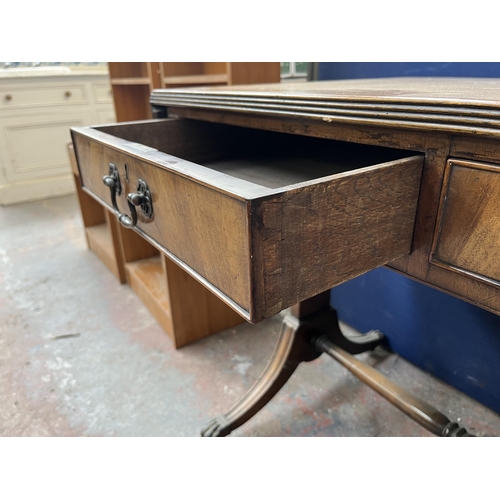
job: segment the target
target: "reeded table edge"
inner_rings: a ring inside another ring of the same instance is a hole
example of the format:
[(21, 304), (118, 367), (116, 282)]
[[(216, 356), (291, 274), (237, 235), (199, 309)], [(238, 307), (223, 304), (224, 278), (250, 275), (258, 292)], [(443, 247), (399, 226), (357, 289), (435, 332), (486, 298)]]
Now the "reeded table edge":
[(203, 87), (176, 89), (158, 89), (152, 91), (150, 103), (157, 106), (224, 111), (280, 117), (299, 117), (327, 122), (351, 123), (361, 125), (371, 125), (475, 134), (500, 135), (500, 79), (446, 78), (385, 78), (379, 79), (324, 81), (224, 87)]

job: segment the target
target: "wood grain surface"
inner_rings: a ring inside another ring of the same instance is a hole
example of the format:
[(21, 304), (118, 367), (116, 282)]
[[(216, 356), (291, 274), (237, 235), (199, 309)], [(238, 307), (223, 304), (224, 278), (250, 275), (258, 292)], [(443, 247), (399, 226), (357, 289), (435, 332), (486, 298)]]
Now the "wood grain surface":
[[(122, 180), (123, 192), (118, 201), (120, 212), (128, 212), (125, 196), (132, 191), (139, 178), (147, 181), (153, 195), (154, 217), (149, 221), (139, 213), (138, 228), (172, 256), (180, 260), (195, 277), (201, 277), (215, 287), (223, 296), (243, 309), (248, 320), (260, 321), (301, 300), (410, 252), (423, 159), (423, 155), (404, 158), (409, 154), (399, 150), (346, 144), (342, 142), (202, 123), (187, 123), (183, 120), (167, 120), (161, 124), (146, 124), (146, 130), (168, 132), (159, 139), (148, 138), (148, 143), (169, 151), (207, 159), (205, 166), (190, 164), (179, 158), (175, 159), (150, 146), (143, 151), (136, 146), (134, 156), (124, 153), (137, 128), (139, 139), (145, 133), (140, 124), (125, 124), (119, 138), (106, 139), (110, 134), (74, 131), (85, 188), (109, 204), (109, 190), (101, 181), (109, 163), (127, 166), (129, 182)], [(227, 130), (232, 139), (230, 147), (223, 148)], [(117, 132), (117, 127), (104, 127), (98, 132)], [(190, 140), (197, 144), (189, 154)]]
[(256, 319), (261, 319), (306, 299), (410, 252), (423, 162), (422, 156), (407, 159), (333, 176), (325, 181), (302, 188), (291, 190), (275, 198), (255, 202), (251, 209), (256, 213), (252, 218), (252, 241), (254, 245), (254, 262), (257, 267), (254, 271), (255, 308), (254, 315)]
[[(495, 170), (482, 169), (477, 182), (466, 170), (455, 169), (452, 176), (446, 166), (449, 158), (476, 163), (489, 163), (492, 169), (500, 166), (500, 79), (421, 78), (388, 79), (175, 89), (153, 91), (152, 103), (167, 107), (169, 116), (182, 117), (163, 127), (164, 133), (151, 133), (164, 125), (146, 125), (142, 133), (133, 130), (137, 124), (125, 124), (129, 129), (100, 128), (118, 136), (106, 145), (139, 161), (154, 164), (196, 184), (240, 202), (246, 207), (251, 259), (247, 263), (250, 292), (245, 307), (249, 317), (258, 317), (257, 310), (265, 311), (264, 316), (306, 295), (319, 293), (328, 280), (322, 273), (313, 279), (317, 267), (325, 268), (333, 283), (356, 274), (341, 264), (346, 250), (330, 250), (332, 237), (326, 238), (327, 231), (353, 238), (330, 221), (319, 228), (312, 214), (328, 214), (328, 206), (314, 199), (318, 176), (352, 175), (361, 168), (380, 164), (374, 156), (372, 163), (333, 171), (316, 152), (325, 150), (316, 139), (347, 144), (362, 149), (362, 145), (400, 150), (400, 158), (423, 154), (423, 170), (409, 249), (399, 255), (393, 239), (394, 255), (387, 265), (408, 276), (494, 312), (500, 313), (496, 230), (498, 189)], [(375, 263), (379, 257), (370, 245), (378, 245), (369, 224), (358, 244), (349, 247), (353, 260)], [(267, 163), (274, 144), (285, 153), (280, 157), (285, 167), (280, 170), (275, 160), (271, 176)], [(154, 151), (140, 152), (129, 145), (122, 149), (120, 137), (132, 142), (144, 140)], [(308, 161), (302, 161), (297, 142), (308, 151)], [(357, 254), (358, 247), (368, 252), (370, 260)], [(484, 192), (474, 192), (474, 183), (483, 186)], [(472, 183), (470, 197), (466, 195), (468, 183)], [(302, 212), (309, 222), (299, 221)], [(293, 227), (286, 227), (285, 220), (290, 220)], [(325, 262), (317, 255), (325, 253)], [(368, 202), (369, 194), (361, 195)], [(288, 249), (297, 248), (296, 255)]]
[(500, 145), (494, 137), (481, 137), (472, 132), (468, 135), (443, 133), (425, 129), (412, 130), (399, 127), (389, 127), (317, 121), (311, 119), (237, 113), (214, 109), (187, 108), (169, 108), (169, 112), (193, 120), (200, 120), (238, 126), (247, 126), (260, 129), (286, 132), (290, 134), (347, 141), (357, 144), (373, 144), (412, 151), (419, 151), (425, 153), (425, 158), (411, 253), (389, 263), (388, 267), (413, 279), (495, 313), (500, 314), (500, 295), (495, 287), (485, 281), (481, 282), (468, 276), (454, 272), (429, 260), (431, 252), (447, 158), (451, 156), (457, 158), (493, 162), (500, 166)]
[(451, 159), (448, 162), (442, 196), (438, 223), (435, 234), (432, 261), (459, 272), (500, 287), (500, 166), (474, 162), (468, 162)]
[(300, 119), (309, 118), (330, 123), (334, 122), (399, 128), (448, 132), (463, 132), (500, 136), (500, 80), (483, 78), (386, 78), (252, 85), (242, 85), (227, 87), (165, 90), (161, 89), (152, 91), (151, 101), (154, 105), (235, 112), (259, 115), (268, 115)]

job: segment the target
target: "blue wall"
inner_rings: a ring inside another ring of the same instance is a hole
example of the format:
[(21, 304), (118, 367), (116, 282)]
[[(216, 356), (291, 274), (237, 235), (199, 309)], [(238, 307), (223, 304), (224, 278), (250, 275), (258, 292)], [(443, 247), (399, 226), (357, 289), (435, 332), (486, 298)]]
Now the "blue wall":
[(337, 309), (340, 319), (363, 332), (378, 328), (386, 334), (391, 349), (416, 365), (429, 372), (494, 410), (500, 413), (500, 317), (405, 277), (386, 268), (379, 268), (337, 287), (332, 290), (331, 305)]
[(469, 76), (480, 77), (500, 77), (500, 63), (461, 63), (457, 62), (431, 63), (406, 63), (402, 62), (376, 63), (347, 63), (318, 63), (318, 80), (367, 78), (392, 77), (406, 76), (409, 77), (428, 76), (469, 77)]
[[(331, 303), (337, 310), (341, 319), (361, 331), (377, 328), (384, 332), (392, 349), (408, 360), (496, 411), (500, 413), (500, 317), (405, 277), (385, 268), (379, 268), (332, 290)], [(500, 64), (496, 63), (318, 63), (318, 79), (374, 78), (392, 76), (457, 76), (500, 77)]]

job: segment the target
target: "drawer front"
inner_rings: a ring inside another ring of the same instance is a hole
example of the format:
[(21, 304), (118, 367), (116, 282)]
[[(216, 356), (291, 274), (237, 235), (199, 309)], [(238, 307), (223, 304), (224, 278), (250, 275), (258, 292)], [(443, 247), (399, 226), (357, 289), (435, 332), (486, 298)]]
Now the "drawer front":
[(10, 89), (7, 87), (2, 89), (0, 97), (0, 109), (7, 109), (19, 107), (29, 107), (37, 105), (54, 105), (52, 104), (64, 105), (83, 104), (87, 102), (84, 85), (69, 84), (65, 86), (59, 85), (33, 87), (33, 86), (22, 88), (18, 87)]
[(297, 189), (291, 189), (278, 198), (255, 203), (252, 239), (255, 265), (259, 266), (256, 276), (262, 275), (263, 284), (255, 287), (256, 293), (262, 292), (262, 296), (254, 298), (257, 304), (265, 304), (266, 316), (327, 290), (409, 253), (411, 249), (423, 158), (413, 157), (327, 179), (316, 184)]
[(440, 205), (431, 258), (432, 263), (494, 286), (500, 287), (500, 166), (456, 159), (450, 159), (447, 163)]
[[(111, 207), (111, 193), (102, 180), (112, 163), (117, 167), (123, 190), (117, 201), (119, 212), (129, 214), (126, 195), (135, 191), (139, 179), (146, 182), (152, 194), (154, 216), (149, 220), (138, 210), (138, 231), (250, 321), (257, 322), (271, 316), (292, 305), (402, 256), (410, 252), (424, 156), (405, 156), (404, 152), (381, 153), (379, 148), (365, 150), (359, 159), (363, 145), (332, 145), (331, 141), (305, 139), (269, 132), (258, 135), (253, 131), (212, 124), (190, 124), (185, 120), (133, 123), (72, 131), (84, 189)], [(267, 154), (256, 159), (251, 154), (257, 146)], [(292, 154), (283, 158), (284, 145), (292, 149)], [(189, 163), (183, 153), (197, 163)], [(381, 162), (370, 167), (370, 161)]]
[(246, 204), (147, 162), (130, 156), (80, 136), (73, 136), (83, 187), (111, 208), (111, 197), (109, 188), (105, 186), (102, 179), (109, 172), (109, 164), (113, 163), (119, 171), (122, 193), (116, 198), (120, 213), (130, 213), (126, 199), (127, 193), (135, 192), (139, 178), (146, 182), (151, 192), (153, 203), (153, 215), (151, 219), (146, 218), (138, 207), (138, 217), (137, 230), (151, 239), (172, 257), (185, 264), (200, 277), (218, 289), (232, 301), (231, 305), (244, 315), (250, 308), (250, 284), (249, 241)]
[(94, 84), (94, 97), (96, 103), (112, 103), (112, 92), (110, 84), (104, 83), (102, 84)]

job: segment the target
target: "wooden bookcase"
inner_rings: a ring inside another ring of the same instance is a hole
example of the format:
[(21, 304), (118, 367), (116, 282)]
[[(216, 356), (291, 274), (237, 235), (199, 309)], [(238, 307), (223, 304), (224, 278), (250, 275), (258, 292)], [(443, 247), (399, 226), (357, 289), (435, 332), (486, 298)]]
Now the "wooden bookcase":
[[(116, 219), (115, 215), (82, 190), (73, 145), (69, 144), (68, 150), (74, 175), (88, 245), (117, 278), (120, 283), (128, 283), (150, 311), (178, 348), (217, 332), (231, 327), (244, 321), (241, 317), (202, 285), (132, 230), (123, 228)], [(117, 122), (152, 119), (149, 102), (150, 93), (153, 89), (197, 85), (223, 85), (274, 82), (280, 82), (280, 63), (174, 63), (120, 62), (108, 64)]]
[(152, 118), (149, 103), (150, 92), (156, 88), (168, 88), (192, 86), (248, 84), (255, 83), (271, 83), (280, 81), (280, 62), (146, 62), (109, 62), (108, 66), (112, 88), (117, 122), (147, 119)]

